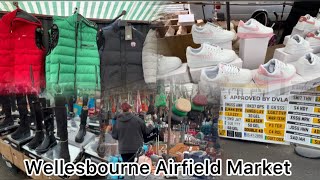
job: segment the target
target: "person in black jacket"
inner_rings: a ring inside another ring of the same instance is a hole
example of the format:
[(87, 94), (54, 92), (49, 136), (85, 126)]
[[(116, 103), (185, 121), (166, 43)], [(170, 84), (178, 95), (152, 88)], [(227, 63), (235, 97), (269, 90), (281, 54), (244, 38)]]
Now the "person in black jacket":
[(112, 137), (117, 140), (118, 140), (119, 146), (119, 153), (120, 153), (123, 160), (123, 162), (134, 162), (135, 154), (143, 145), (144, 140), (144, 136), (148, 134), (149, 133), (147, 128), (143, 120), (138, 117), (133, 115), (131, 111), (131, 106), (127, 103), (123, 103), (121, 106), (123, 113), (118, 116), (116, 122), (113, 126), (112, 131)]

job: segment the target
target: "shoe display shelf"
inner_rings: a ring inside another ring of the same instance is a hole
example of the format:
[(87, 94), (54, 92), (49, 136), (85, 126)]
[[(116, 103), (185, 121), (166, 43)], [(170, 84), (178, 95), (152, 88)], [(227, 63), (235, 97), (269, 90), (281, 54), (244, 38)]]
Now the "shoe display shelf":
[(264, 38), (260, 38), (244, 39), (240, 39), (239, 53), (239, 57), (243, 60), (243, 68), (248, 69), (255, 69), (259, 67), (261, 65), (259, 64), (264, 64), (265, 59), (267, 51), (268, 45), (270, 38), (268, 37)]
[(314, 52), (314, 49), (312, 49), (308, 51), (303, 51), (299, 52), (299, 50), (297, 53), (293, 54), (289, 54), (285, 52), (284, 51), (285, 48), (277, 48), (274, 53), (274, 54), (273, 58), (277, 59), (283, 62), (288, 63), (296, 61), (301, 57), (310, 52)]
[(16, 140), (11, 137), (11, 134), (7, 135), (4, 139), (4, 140), (8, 141), (12, 148), (16, 149), (16, 150), (20, 151), (22, 150), (22, 146), (26, 144), (33, 139), (34, 135), (34, 133), (31, 129), (30, 131), (30, 136)]
[(85, 157), (96, 163), (105, 162), (107, 162), (107, 158), (108, 160), (109, 156), (100, 157), (97, 152), (97, 149), (99, 141), (95, 140), (96, 141), (93, 141), (88, 144), (84, 147)]
[(0, 129), (0, 138), (5, 136), (6, 135), (7, 135), (15, 131), (19, 126), (20, 125), (16, 122), (15, 121), (14, 125), (10, 126)]
[(79, 130), (80, 119), (76, 117), (70, 120), (68, 120), (68, 140), (69, 144), (73, 145), (79, 148), (83, 148), (85, 146), (95, 138), (95, 134), (92, 133), (87, 131), (85, 136), (84, 137), (84, 141), (81, 143), (79, 143), (75, 142), (75, 138)]

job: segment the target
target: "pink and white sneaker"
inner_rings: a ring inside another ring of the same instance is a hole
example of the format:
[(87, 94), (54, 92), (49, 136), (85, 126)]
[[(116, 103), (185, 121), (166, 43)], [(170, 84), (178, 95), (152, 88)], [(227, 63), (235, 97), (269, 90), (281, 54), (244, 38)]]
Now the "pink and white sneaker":
[(318, 31), (308, 33), (305, 39), (306, 40), (309, 42), (310, 46), (320, 46), (320, 30), (316, 30)]
[(319, 29), (320, 25), (320, 21), (313, 17), (308, 14), (304, 15), (306, 16), (301, 16), (299, 20), (294, 28), (298, 29), (299, 30), (308, 32), (312, 32), (318, 29)]
[(266, 84), (270, 84), (283, 83), (290, 81), (294, 76), (296, 74), (296, 70), (294, 66), (293, 65), (284, 63), (276, 59), (271, 59), (267, 64), (261, 65), (260, 66), (257, 72), (254, 77), (255, 84), (256, 83), (262, 85)]
[(256, 20), (252, 18), (253, 19), (249, 19), (245, 24), (244, 22), (240, 20), (238, 27), (238, 34), (237, 32), (238, 37), (243, 38), (241, 39), (254, 38), (259, 38), (272, 37), (273, 35), (273, 29), (265, 26)]

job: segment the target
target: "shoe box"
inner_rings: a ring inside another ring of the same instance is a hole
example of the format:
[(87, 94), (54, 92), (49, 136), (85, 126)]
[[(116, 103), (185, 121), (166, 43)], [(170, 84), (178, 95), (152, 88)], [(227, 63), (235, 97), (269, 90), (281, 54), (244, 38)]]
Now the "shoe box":
[(188, 68), (187, 63), (183, 63), (182, 66), (175, 70), (165, 75), (157, 76), (157, 79), (160, 80), (164, 80), (166, 82), (172, 82), (184, 84), (185, 83), (189, 83), (191, 82), (191, 78), (190, 77)]
[(265, 59), (269, 42), (270, 38), (268, 37), (266, 38), (258, 38), (244, 39), (240, 39), (239, 53), (239, 57), (243, 60), (243, 68), (248, 69), (256, 69), (261, 65), (259, 64), (264, 64)]
[[(211, 68), (215, 66), (209, 66), (211, 67), (197, 68), (190, 68), (190, 72), (193, 84), (194, 83), (198, 83), (200, 81), (200, 77), (202, 69), (207, 68)], [(235, 60), (228, 64), (230, 64), (236, 66), (240, 68), (242, 68), (243, 62), (241, 59), (242, 58), (238, 58)]]
[[(313, 53), (318, 54), (316, 53), (320, 53), (320, 46), (309, 46), (313, 49)], [(291, 35), (286, 35), (288, 36), (285, 36), (283, 43), (285, 46), (286, 44), (289, 39)]]
[(195, 23), (195, 19), (194, 14), (180, 14), (182, 15), (178, 15), (178, 25), (185, 26), (191, 25), (191, 26)]
[(306, 53), (311, 52), (314, 50), (306, 51), (297, 52), (296, 54), (289, 54), (285, 52), (284, 53), (284, 48), (277, 48), (274, 53), (274, 54), (273, 58), (277, 59), (283, 62), (288, 63), (296, 61), (301, 57), (305, 55)]

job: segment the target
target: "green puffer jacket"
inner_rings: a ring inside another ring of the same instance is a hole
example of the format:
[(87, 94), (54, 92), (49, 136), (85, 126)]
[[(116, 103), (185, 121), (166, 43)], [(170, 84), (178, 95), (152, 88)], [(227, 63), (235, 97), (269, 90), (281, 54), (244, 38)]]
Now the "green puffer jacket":
[(77, 90), (87, 90), (100, 91), (100, 61), (97, 44), (97, 29), (95, 24), (84, 18), (78, 19), (78, 15), (77, 13), (67, 18), (54, 17), (53, 25), (49, 33), (50, 37), (50, 51), (47, 56), (46, 61), (46, 86), (48, 91), (51, 92), (61, 91), (63, 93), (73, 93)]

